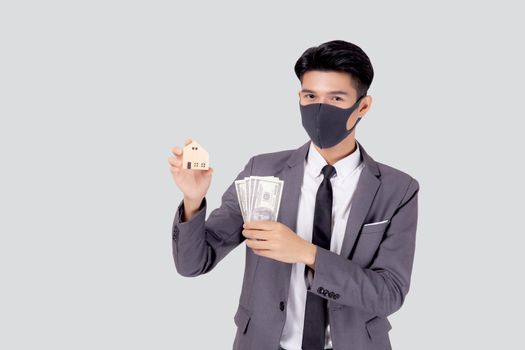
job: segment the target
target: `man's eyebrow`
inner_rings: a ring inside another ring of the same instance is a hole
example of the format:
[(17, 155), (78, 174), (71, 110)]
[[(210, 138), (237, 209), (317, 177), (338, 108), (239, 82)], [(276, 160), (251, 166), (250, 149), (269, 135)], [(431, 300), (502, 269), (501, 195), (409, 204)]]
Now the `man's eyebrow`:
[[(344, 91), (338, 90), (334, 91), (331, 91), (327, 94), (337, 95), (335, 94), (342, 95), (348, 95), (348, 93)], [(315, 93), (315, 91), (307, 89), (302, 89), (301, 92), (306, 93)]]

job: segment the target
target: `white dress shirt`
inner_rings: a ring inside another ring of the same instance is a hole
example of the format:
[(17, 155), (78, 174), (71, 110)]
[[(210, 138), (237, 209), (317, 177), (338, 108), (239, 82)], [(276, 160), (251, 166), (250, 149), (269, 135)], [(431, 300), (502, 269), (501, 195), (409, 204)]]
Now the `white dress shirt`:
[[(333, 164), (336, 170), (336, 174), (331, 179), (333, 193), (332, 216), (332, 233), (330, 245), (330, 250), (340, 255), (340, 252), (345, 232), (347, 218), (351, 207), (351, 200), (364, 164), (362, 161), (358, 143), (356, 142), (357, 147), (355, 151)], [(311, 141), (309, 149), (304, 161), (305, 169), (299, 202), (296, 233), (302, 238), (310, 242), (312, 241), (314, 211), (317, 191), (323, 179), (321, 170), (327, 163)], [(307, 291), (304, 277), (305, 269), (305, 263), (293, 263), (292, 268), (287, 307), (287, 315), (280, 343), (281, 347), (287, 350), (301, 350)], [(332, 348), (332, 344), (329, 324), (327, 325), (325, 340), (325, 348)], [(312, 277), (309, 273), (309, 282)]]

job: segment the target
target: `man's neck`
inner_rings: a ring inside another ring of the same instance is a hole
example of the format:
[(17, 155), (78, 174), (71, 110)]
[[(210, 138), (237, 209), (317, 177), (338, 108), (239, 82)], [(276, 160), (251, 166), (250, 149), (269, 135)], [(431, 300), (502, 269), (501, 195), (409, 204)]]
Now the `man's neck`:
[(357, 148), (357, 146), (354, 135), (350, 135), (338, 144), (332, 147), (328, 148), (320, 149), (315, 143), (314, 146), (323, 157), (329, 165), (333, 165), (339, 160), (353, 153)]

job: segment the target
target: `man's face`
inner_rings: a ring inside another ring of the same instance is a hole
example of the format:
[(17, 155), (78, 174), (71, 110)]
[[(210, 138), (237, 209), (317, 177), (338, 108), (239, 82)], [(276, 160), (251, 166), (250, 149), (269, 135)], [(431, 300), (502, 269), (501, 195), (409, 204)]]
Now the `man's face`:
[(347, 73), (332, 71), (307, 71), (303, 76), (302, 86), (299, 92), (300, 102), (303, 105), (314, 103), (324, 103), (333, 105), (342, 108), (349, 108), (354, 104), (358, 97), (355, 89), (352, 84), (351, 77)]
[[(314, 103), (326, 103), (341, 108), (349, 108), (358, 100), (357, 92), (353, 85), (351, 76), (347, 73), (335, 71), (319, 71), (314, 70), (304, 73), (301, 89), (298, 91), (301, 105), (306, 105)], [(350, 115), (346, 125), (347, 130), (351, 128), (359, 117), (363, 117), (370, 107), (371, 103), (371, 96), (367, 95), (360, 102), (359, 107)]]

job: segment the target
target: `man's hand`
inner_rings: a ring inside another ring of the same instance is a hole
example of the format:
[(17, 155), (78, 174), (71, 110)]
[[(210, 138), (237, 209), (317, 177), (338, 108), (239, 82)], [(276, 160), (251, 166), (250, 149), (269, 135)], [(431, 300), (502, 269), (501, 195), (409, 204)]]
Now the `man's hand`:
[[(201, 170), (187, 169), (182, 165), (183, 152), (183, 148), (175, 147), (172, 150), (173, 155), (168, 158), (172, 175), (175, 182), (183, 194), (184, 206), (183, 217), (183, 221), (189, 221), (198, 210), (210, 186), (212, 175), (214, 170), (211, 166), (206, 170)], [(192, 142), (192, 138), (187, 138), (185, 141), (185, 147)]]
[[(211, 183), (212, 175), (214, 170), (211, 166), (206, 170), (187, 169), (182, 165), (183, 152), (183, 148), (175, 147), (172, 150), (173, 155), (168, 158), (171, 173), (176, 184), (184, 196), (184, 202), (199, 205), (206, 195)], [(185, 140), (185, 146), (191, 143), (193, 139), (189, 138)]]
[(310, 242), (303, 239), (282, 223), (274, 221), (250, 221), (243, 225), (244, 229), (242, 232), (246, 238), (246, 243), (248, 247), (252, 248), (255, 254), (288, 263), (302, 262), (312, 268), (315, 262), (316, 246)]

